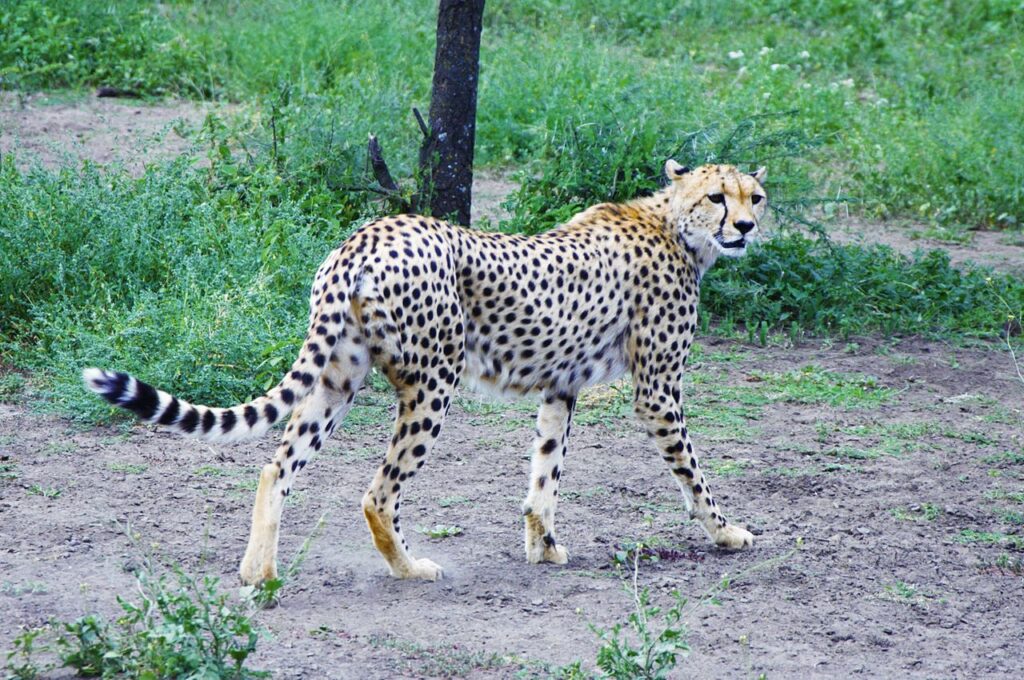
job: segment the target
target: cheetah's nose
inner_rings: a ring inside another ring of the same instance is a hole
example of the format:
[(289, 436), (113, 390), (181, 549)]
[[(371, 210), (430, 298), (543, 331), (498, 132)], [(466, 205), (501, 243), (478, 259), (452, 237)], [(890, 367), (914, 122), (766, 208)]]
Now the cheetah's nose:
[(735, 228), (742, 234), (745, 235), (756, 227), (755, 223), (751, 221), (738, 221), (734, 223)]

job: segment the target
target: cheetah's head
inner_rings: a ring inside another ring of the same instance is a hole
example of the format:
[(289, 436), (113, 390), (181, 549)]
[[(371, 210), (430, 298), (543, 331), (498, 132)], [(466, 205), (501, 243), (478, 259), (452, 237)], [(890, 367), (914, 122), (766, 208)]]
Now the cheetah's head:
[(752, 173), (745, 173), (730, 165), (707, 165), (691, 170), (670, 159), (665, 163), (665, 172), (670, 182), (670, 211), (682, 238), (690, 248), (713, 259), (719, 254), (736, 258), (745, 253), (747, 245), (759, 235), (759, 225), (767, 203), (767, 198), (762, 183), (767, 174), (764, 166)]

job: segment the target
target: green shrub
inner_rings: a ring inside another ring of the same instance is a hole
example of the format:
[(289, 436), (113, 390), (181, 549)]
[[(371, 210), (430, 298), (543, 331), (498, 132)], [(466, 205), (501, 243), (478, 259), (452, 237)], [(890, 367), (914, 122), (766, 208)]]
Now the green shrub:
[(821, 227), (812, 227), (813, 237), (789, 227), (796, 223), (806, 223), (807, 208), (816, 204), (806, 164), (795, 157), (811, 152), (816, 142), (794, 128), (795, 114), (747, 119), (732, 128), (711, 127), (680, 138), (644, 119), (626, 123), (598, 123), (568, 126), (551, 133), (537, 173), (520, 173), (521, 187), (506, 203), (512, 217), (501, 228), (515, 232), (537, 233), (567, 220), (580, 209), (597, 202), (624, 200), (657, 188), (664, 159), (671, 156), (684, 163), (731, 162), (747, 168), (760, 159), (769, 164), (770, 207), (781, 229), (738, 261), (722, 258), (703, 281), (702, 315), (734, 326), (739, 322), (749, 329), (804, 330), (827, 335), (875, 331), (913, 333), (960, 333), (994, 338), (1007, 319), (1001, 294), (1011, 309), (1024, 309), (1024, 282), (977, 267), (955, 268), (944, 251), (921, 252), (909, 257), (885, 246), (838, 245), (830, 242)]
[(370, 209), (364, 194), (353, 195), (354, 203), (323, 199), (318, 213), (307, 211), (319, 187), (293, 188), (265, 163), (255, 165), (218, 160), (210, 171), (193, 169), (188, 158), (150, 169), (138, 180), (86, 164), (80, 169), (18, 171), (11, 156), (0, 161), (0, 304), (0, 349), (3, 361), (36, 371), (40, 396), (79, 407), (81, 416), (94, 419), (110, 411), (79, 396), (78, 372), (86, 365), (116, 366), (136, 371), (168, 389), (184, 390), (192, 399), (223, 402), (243, 400), (279, 377), (300, 344), (308, 314), (304, 304), (313, 272), (322, 260), (363, 218), (350, 221), (346, 215)]
[(954, 268), (945, 250), (922, 251), (908, 257), (887, 246), (837, 245), (789, 231), (770, 239), (739, 260), (720, 262), (703, 281), (702, 313), (717, 319), (744, 323), (749, 327), (763, 322), (780, 331), (794, 326), (820, 334), (844, 336), (873, 331), (902, 334), (959, 334), (995, 338), (1007, 320), (1006, 310), (1000, 305), (997, 294), (1016, 302), (1016, 309), (1024, 308), (1024, 283), (1019, 278), (978, 267)]
[(236, 601), (220, 591), (218, 579), (210, 577), (197, 578), (176, 567), (171, 574), (156, 575), (148, 566), (137, 574), (140, 602), (117, 597), (122, 613), (112, 622), (92, 614), (69, 622), (55, 622), (46, 627), (26, 630), (15, 639), (12, 649), (6, 656), (6, 669), (16, 678), (33, 678), (58, 666), (73, 669), (79, 676), (124, 677), (155, 680), (159, 678), (255, 678), (269, 675), (246, 668), (246, 663), (264, 633), (252, 623), (251, 617), (256, 610), (253, 601)]
[[(618, 680), (648, 679), (652, 680), (670, 677), (679, 659), (688, 655), (690, 647), (687, 640), (685, 624), (681, 621), (687, 601), (677, 592), (673, 592), (674, 604), (666, 610), (650, 603), (649, 589), (644, 588), (635, 594), (635, 610), (628, 615), (628, 629), (624, 630), (622, 624), (614, 624), (611, 628), (605, 629), (590, 625), (602, 643), (597, 653), (596, 664), (606, 677)], [(630, 632), (635, 641), (629, 639), (626, 630)]]
[[(815, 0), (775, 0), (756, 4), (658, 0), (652, 2), (517, 0), (489, 6), (484, 18), (477, 132), (477, 164), (510, 169), (550, 148), (548, 136), (580, 121), (656, 122), (678, 139), (716, 123), (728, 129), (749, 117), (798, 109), (792, 125), (824, 142), (809, 153), (822, 194), (855, 196), (873, 216), (899, 214), (958, 228), (981, 226), (1020, 228), (1024, 219), (1024, 134), (1018, 114), (1024, 104), (1024, 54), (1015, 38), (1024, 27), (1024, 10), (1016, 0), (940, 3), (912, 0), (822, 2)], [(276, 95), (285, 84), (294, 90), (293, 102), (316, 101), (316, 106), (290, 106), (291, 129), (301, 136), (312, 126), (344, 145), (362, 146), (367, 132), (379, 133), (398, 176), (412, 172), (418, 134), (409, 109), (429, 103), (435, 20), (434, 7), (413, 1), (336, 3), (330, 0), (263, 0), (259, 2), (26, 0), (5, 4), (0, 11), (0, 77), (8, 87), (41, 88), (110, 84), (148, 94), (166, 93), (247, 101)]]
[(695, 166), (706, 163), (723, 162), (754, 170), (756, 165), (768, 163), (772, 187), (772, 208), (788, 214), (807, 202), (802, 196), (810, 187), (804, 167), (795, 160), (815, 142), (792, 124), (794, 111), (787, 114), (748, 118), (731, 127), (715, 125), (684, 135), (662, 120), (644, 116), (630, 121), (600, 119), (587, 123), (568, 122), (549, 133), (537, 161), (517, 175), (521, 187), (504, 203), (512, 217), (500, 227), (509, 232), (538, 233), (565, 222), (581, 209), (604, 201), (624, 201), (656, 191), (664, 182), (663, 169), (666, 159), (671, 157), (685, 165)]
[(202, 96), (210, 93), (209, 87), (192, 80), (203, 73), (203, 61), (198, 53), (161, 13), (157, 3), (143, 1), (46, 3), (39, 0), (23, 0), (4, 4), (0, 14), (0, 85), (28, 88), (93, 86), (102, 85), (135, 92), (141, 95), (181, 92)]

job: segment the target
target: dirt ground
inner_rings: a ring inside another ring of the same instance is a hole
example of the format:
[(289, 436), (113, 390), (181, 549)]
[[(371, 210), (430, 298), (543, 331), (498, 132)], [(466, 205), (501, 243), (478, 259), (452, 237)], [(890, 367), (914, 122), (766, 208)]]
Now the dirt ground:
[[(851, 677), (1010, 677), (1024, 652), (1021, 504), (1024, 500), (1024, 384), (1014, 381), (1009, 355), (990, 349), (961, 349), (913, 340), (895, 344), (862, 339), (853, 345), (762, 348), (715, 340), (690, 370), (691, 428), (727, 514), (758, 534), (754, 550), (732, 553), (713, 548), (683, 515), (677, 491), (653, 448), (617, 405), (599, 391), (584, 399), (570, 445), (557, 522), (572, 559), (566, 567), (527, 565), (522, 553), (519, 509), (525, 486), (532, 417), (527, 407), (463, 401), (452, 413), (432, 460), (402, 502), (413, 551), (443, 564), (447, 577), (437, 584), (394, 581), (370, 542), (357, 504), (390, 435), (388, 395), (364, 390), (352, 423), (309, 468), (285, 512), (281, 556), (288, 561), (325, 512), (328, 520), (278, 607), (258, 615), (273, 637), (261, 644), (255, 665), (282, 677), (544, 676), (552, 665), (593, 660), (597, 643), (587, 623), (605, 626), (625, 619), (632, 605), (613, 557), (618, 548), (639, 540), (662, 548), (662, 560), (640, 562), (639, 580), (665, 605), (673, 588), (695, 601), (728, 574), (734, 579), (718, 600), (687, 611), (691, 653), (678, 677)], [(13, 405), (0, 409), (0, 454), (9, 471), (0, 488), (3, 528), (0, 642), (5, 648), (20, 626), (115, 609), (115, 594), (133, 592), (130, 568), (142, 555), (118, 526), (128, 524), (169, 559), (231, 583), (246, 540), (252, 491), (260, 466), (273, 453), (273, 436), (248, 444), (211, 447), (145, 427), (84, 429)], [(867, 394), (888, 394), (878, 405), (839, 401), (825, 379), (819, 395), (782, 394), (776, 377), (808, 375), (808, 364), (836, 375), (875, 375)], [(459, 536), (432, 540), (411, 527), (461, 526)]]
[(209, 112), (223, 111), (225, 107), (184, 101), (155, 103), (68, 93), (24, 95), (20, 97), (9, 93), (0, 93), (0, 154), (17, 150), (21, 157), (34, 157), (46, 167), (54, 167), (68, 159), (89, 159), (101, 164), (120, 162), (134, 175), (140, 175), (146, 164), (172, 157), (188, 149), (192, 143), (186, 138), (189, 131), (198, 129)]
[[(594, 390), (581, 400), (562, 482), (557, 527), (571, 557), (566, 567), (528, 565), (523, 554), (520, 504), (525, 493), (533, 406), (480, 402), (466, 395), (455, 406), (432, 458), (403, 498), (403, 523), (415, 555), (429, 557), (446, 568), (446, 579), (435, 584), (392, 580), (370, 541), (358, 504), (391, 435), (389, 395), (364, 388), (347, 423), (300, 478), (283, 517), (281, 556), (287, 562), (324, 515), (327, 521), (299, 572), (283, 589), (281, 605), (256, 615), (271, 635), (260, 643), (253, 665), (283, 678), (544, 677), (575, 659), (592, 668), (598, 642), (589, 627), (623, 622), (632, 610), (628, 571), (614, 555), (637, 541), (652, 545), (661, 558), (640, 560), (638, 583), (666, 606), (674, 589), (691, 600), (684, 616), (691, 650), (673, 677), (1010, 677), (1019, 673), (1024, 640), (1024, 389), (1008, 353), (997, 345), (957, 346), (915, 338), (796, 343), (774, 337), (767, 348), (707, 337), (687, 376), (689, 427), (727, 517), (755, 531), (755, 548), (733, 553), (710, 547), (698, 527), (684, 518), (678, 492), (653, 447), (628, 416), (628, 406), (616, 390)], [(234, 585), (259, 468), (273, 453), (276, 438), (213, 447), (140, 425), (89, 429), (9, 403), (0, 409), (0, 651), (7, 649), (20, 627), (92, 613), (116, 614), (116, 594), (131, 596), (143, 549), (126, 537), (125, 524), (168, 560)], [(39, 111), (14, 124), (41, 149), (59, 149), (76, 138), (116, 152), (123, 129), (114, 120), (145, 120), (149, 106), (90, 100), (84, 113), (70, 103), (64, 122), (88, 115), (113, 127), (103, 135), (56, 122), (43, 126)], [(171, 113), (159, 108), (152, 127), (132, 127), (144, 137), (167, 126)], [(476, 196), (500, 196), (512, 186), (490, 177)], [(458, 536), (431, 539), (417, 528), (460, 526)], [(15, 120), (6, 107), (0, 111), (5, 129)], [(715, 591), (726, 573), (731, 584)]]
[(950, 261), (957, 266), (972, 263), (1024, 276), (1024, 234), (1019, 232), (997, 231), (967, 231), (965, 242), (945, 240), (924, 225), (911, 223), (885, 224), (871, 223), (858, 218), (838, 218), (829, 223), (829, 234), (832, 239), (841, 243), (878, 243), (887, 245), (902, 253), (911, 254), (918, 250), (942, 249), (949, 253)]

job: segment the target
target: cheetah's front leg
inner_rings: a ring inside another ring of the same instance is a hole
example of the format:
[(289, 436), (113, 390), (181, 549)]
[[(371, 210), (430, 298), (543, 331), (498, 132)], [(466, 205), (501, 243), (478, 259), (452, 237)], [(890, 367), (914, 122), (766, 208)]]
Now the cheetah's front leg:
[(546, 394), (537, 416), (537, 435), (534, 442), (531, 463), (530, 486), (523, 508), (525, 520), (525, 548), (528, 561), (535, 564), (544, 561), (560, 564), (568, 563), (567, 549), (555, 542), (554, 521), (559, 484), (575, 400), (575, 396)]
[(660, 450), (680, 488), (691, 517), (699, 520), (710, 537), (717, 545), (732, 549), (744, 548), (753, 544), (753, 535), (745, 529), (728, 523), (722, 513), (699, 466), (699, 462), (689, 438), (682, 411), (675, 397), (667, 392), (637, 380), (635, 412)]

